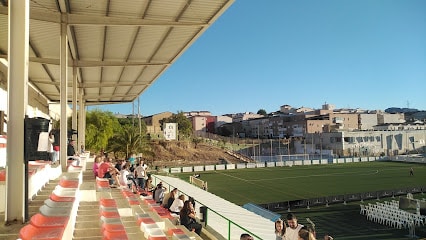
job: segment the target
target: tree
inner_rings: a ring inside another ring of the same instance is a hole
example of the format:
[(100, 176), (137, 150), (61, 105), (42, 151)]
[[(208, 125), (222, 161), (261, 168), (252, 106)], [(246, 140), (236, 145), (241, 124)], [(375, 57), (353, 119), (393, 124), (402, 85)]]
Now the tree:
[(165, 123), (177, 123), (178, 125), (178, 129), (180, 137), (181, 136), (190, 137), (192, 134), (192, 124), (190, 120), (182, 113), (184, 112), (178, 112), (178, 114), (174, 114), (171, 116), (167, 118), (160, 120), (160, 124), (162, 125)]
[(265, 109), (259, 109), (257, 113), (258, 114), (265, 116), (267, 116), (267, 113)]
[(110, 112), (104, 112), (98, 109), (87, 111), (86, 118), (86, 148), (93, 150), (99, 150), (107, 147), (109, 139), (113, 137), (115, 132), (120, 131), (121, 127), (116, 117)]
[(196, 149), (198, 145), (199, 144), (203, 142), (203, 139), (198, 137), (194, 137), (192, 140), (193, 144), (194, 142), (195, 148)]
[[(133, 126), (138, 129), (137, 130), (139, 133), (139, 119), (137, 118), (118, 118), (118, 121), (122, 127), (127, 126)], [(145, 122), (141, 120), (140, 122), (141, 124), (140, 128), (141, 126), (140, 132), (144, 134), (146, 133), (147, 129), (146, 124)]]
[(142, 153), (145, 155), (150, 155), (150, 148), (146, 138), (145, 132), (139, 135), (139, 126), (125, 125), (121, 129), (121, 130), (116, 132), (116, 133), (110, 140), (108, 146), (108, 150), (114, 152), (116, 157), (122, 157), (129, 158), (131, 154)]

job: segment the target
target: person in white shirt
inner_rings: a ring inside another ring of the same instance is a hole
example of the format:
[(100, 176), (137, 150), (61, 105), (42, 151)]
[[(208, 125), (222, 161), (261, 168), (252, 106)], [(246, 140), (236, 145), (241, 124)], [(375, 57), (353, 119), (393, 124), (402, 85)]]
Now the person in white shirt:
[(287, 216), (287, 223), (288, 227), (287, 227), (285, 232), (284, 237), (286, 240), (299, 240), (299, 236), (298, 234), (299, 230), (304, 226), (300, 224), (298, 224), (297, 219), (297, 217), (292, 213), (288, 213)]
[(121, 186), (126, 186), (130, 188), (131, 190), (131, 180), (128, 179), (128, 177), (131, 173), (128, 170), (128, 166), (126, 163), (122, 168), (120, 172), (119, 181)]
[(175, 199), (169, 209), (170, 212), (177, 214), (179, 214), (184, 205), (185, 197), (182, 193), (178, 198)]
[(145, 180), (147, 165), (146, 166), (142, 160), (141, 161), (137, 166), (135, 169), (135, 176), (137, 180), (138, 184), (140, 188), (140, 189), (144, 189), (145, 185)]

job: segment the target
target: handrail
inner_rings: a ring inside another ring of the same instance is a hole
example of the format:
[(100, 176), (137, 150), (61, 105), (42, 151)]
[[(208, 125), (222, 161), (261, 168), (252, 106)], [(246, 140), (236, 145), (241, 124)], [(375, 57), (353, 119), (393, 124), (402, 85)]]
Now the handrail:
[[(202, 206), (208, 207), (207, 208), (207, 210), (213, 212), (219, 216), (223, 219), (225, 219), (228, 223), (228, 234), (227, 239), (230, 240), (231, 238), (231, 227), (232, 225), (236, 226), (244, 231), (249, 234), (258, 239), (263, 239), (252, 232), (243, 227), (224, 216), (216, 211), (210, 208), (201, 202), (195, 199), (195, 203), (196, 202)], [(151, 176), (155, 179), (154, 183), (155, 185), (157, 184), (157, 180), (162, 182), (163, 184), (163, 186), (168, 186), (169, 190), (168, 188), (169, 191), (174, 188), (177, 188), (177, 186), (174, 186), (174, 185), (167, 182), (165, 182), (156, 176), (154, 175)], [(188, 197), (191, 196), (191, 195), (180, 190), (179, 191)], [(206, 225), (207, 227), (207, 216), (203, 216)]]

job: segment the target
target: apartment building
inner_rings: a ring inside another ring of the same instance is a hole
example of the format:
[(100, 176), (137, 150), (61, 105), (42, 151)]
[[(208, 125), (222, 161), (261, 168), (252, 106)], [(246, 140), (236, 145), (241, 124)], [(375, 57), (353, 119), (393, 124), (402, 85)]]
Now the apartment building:
[(170, 112), (163, 112), (161, 113), (156, 114), (149, 116), (143, 117), (142, 120), (144, 121), (147, 128), (147, 134), (149, 134), (153, 137), (157, 137), (159, 138), (163, 136), (163, 132), (161, 127), (160, 120), (170, 117), (174, 114)]
[(242, 113), (238, 113), (232, 116), (233, 123), (234, 122), (240, 122), (252, 119), (263, 118), (264, 116), (260, 114), (257, 114), (249, 112), (246, 112)]
[(204, 116), (200, 115), (202, 116), (193, 116), (189, 117), (191, 121), (193, 129), (193, 131), (198, 132), (204, 132), (215, 133), (216, 131), (215, 127), (215, 123), (217, 119), (215, 116)]
[(209, 111), (191, 111), (189, 112), (183, 112), (183, 115), (188, 118), (190, 117), (197, 116), (211, 116), (211, 112)]
[(390, 113), (392, 114), (386, 113), (380, 113), (382, 114), (378, 114), (378, 124), (393, 123), (403, 123), (405, 122), (405, 118), (404, 113)]
[(230, 117), (225, 115), (223, 116), (216, 116), (215, 125), (215, 127), (216, 129), (220, 127), (225, 124), (232, 123), (232, 117)]
[(309, 146), (314, 146), (316, 152), (327, 150), (338, 156), (374, 156), (385, 155), (389, 156), (409, 152), (416, 152), (423, 151), (426, 147), (425, 141), (426, 139), (426, 129), (423, 123), (423, 129), (391, 130), (369, 131), (348, 131), (332, 132), (314, 133), (306, 134), (306, 141)]

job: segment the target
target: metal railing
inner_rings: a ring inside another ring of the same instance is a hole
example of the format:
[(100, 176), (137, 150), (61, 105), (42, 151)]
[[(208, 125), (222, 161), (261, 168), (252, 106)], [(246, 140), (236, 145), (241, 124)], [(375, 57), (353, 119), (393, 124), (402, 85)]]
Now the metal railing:
[[(251, 235), (255, 239), (263, 239), (254, 233), (241, 226), (230, 219), (226, 217), (202, 203), (195, 199), (195, 209), (197, 213), (197, 218), (204, 223), (205, 228), (208, 225), (216, 232), (225, 238), (229, 240), (238, 239), (242, 233), (247, 233)], [(170, 191), (173, 189), (179, 187), (158, 178), (154, 175), (152, 175), (153, 179), (153, 184), (155, 185), (161, 181), (164, 187)], [(182, 194), (186, 195), (186, 199), (193, 195), (179, 190)]]

